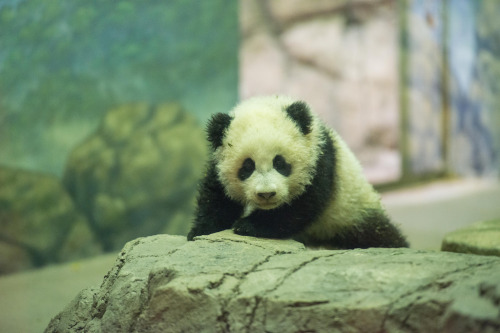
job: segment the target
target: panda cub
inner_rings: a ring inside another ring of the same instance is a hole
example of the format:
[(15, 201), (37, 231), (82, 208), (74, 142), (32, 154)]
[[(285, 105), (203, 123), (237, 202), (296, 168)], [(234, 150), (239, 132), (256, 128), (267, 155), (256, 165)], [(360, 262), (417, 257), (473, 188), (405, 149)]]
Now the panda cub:
[(251, 98), (236, 106), (230, 114), (219, 113), (212, 116), (207, 126), (208, 140), (211, 144), (212, 151), (205, 177), (200, 184), (194, 223), (187, 239), (232, 228), (236, 234), (270, 238), (292, 238), (302, 242), (306, 245), (333, 248), (407, 247), (408, 243), (397, 227), (391, 223), (380, 203), (380, 197), (364, 177), (360, 164), (338, 134), (326, 127), (311, 111), (306, 103), (279, 96)]

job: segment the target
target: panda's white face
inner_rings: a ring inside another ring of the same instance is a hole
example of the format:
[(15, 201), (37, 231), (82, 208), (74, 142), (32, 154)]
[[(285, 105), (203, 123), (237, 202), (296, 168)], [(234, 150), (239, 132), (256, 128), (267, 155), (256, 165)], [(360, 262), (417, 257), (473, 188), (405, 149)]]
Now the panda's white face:
[(320, 140), (314, 128), (318, 125), (314, 119), (312, 132), (304, 135), (294, 122), (287, 115), (284, 109), (294, 101), (288, 99), (278, 98), (259, 98), (246, 101), (235, 108), (231, 114), (232, 118), (230, 125), (225, 133), (222, 145), (214, 152), (219, 178), (225, 189), (227, 195), (242, 204), (245, 208), (245, 215), (256, 209), (270, 210), (290, 202), (302, 193), (310, 182), (314, 174), (314, 168), (318, 157)]
[(248, 213), (256, 209), (262, 209), (266, 210), (276, 208), (291, 201), (298, 193), (304, 191), (294, 184), (297, 165), (292, 164), (293, 157), (289, 158), (287, 152), (268, 145), (264, 142), (258, 142), (261, 140), (251, 140), (244, 145), (240, 151), (238, 143), (231, 143), (232, 146), (224, 151), (226, 155), (227, 159), (219, 164), (219, 175), (229, 196), (243, 204), (246, 208)]
[(246, 202), (247, 208), (251, 210), (255, 208), (262, 209), (272, 209), (277, 207), (284, 203), (289, 201), (289, 177), (292, 172), (292, 165), (288, 163), (283, 155), (276, 154), (274, 157), (270, 156), (264, 159), (255, 161), (251, 157), (247, 157), (243, 162), (237, 174)]

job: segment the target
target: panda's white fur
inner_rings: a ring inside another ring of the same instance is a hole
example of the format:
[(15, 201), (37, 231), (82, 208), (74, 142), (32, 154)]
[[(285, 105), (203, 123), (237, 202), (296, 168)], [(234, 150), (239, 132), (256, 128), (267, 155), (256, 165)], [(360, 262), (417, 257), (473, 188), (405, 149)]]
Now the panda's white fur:
[[(191, 241), (196, 236), (231, 227), (239, 234), (267, 237), (292, 237), (307, 244), (346, 248), (378, 246), (395, 247), (408, 246), (405, 239), (396, 227), (390, 223), (381, 205), (379, 196), (364, 176), (359, 162), (338, 134), (325, 126), (306, 104), (285, 96), (266, 96), (252, 98), (239, 104), (227, 115), (219, 114), (209, 125), (209, 138), (214, 145), (208, 172), (201, 185), (196, 220), (188, 237)], [(272, 162), (279, 154), (292, 168), (288, 175), (277, 171)], [(295, 119), (288, 108), (298, 103), (304, 119)], [(244, 179), (239, 174), (248, 160), (253, 163)]]

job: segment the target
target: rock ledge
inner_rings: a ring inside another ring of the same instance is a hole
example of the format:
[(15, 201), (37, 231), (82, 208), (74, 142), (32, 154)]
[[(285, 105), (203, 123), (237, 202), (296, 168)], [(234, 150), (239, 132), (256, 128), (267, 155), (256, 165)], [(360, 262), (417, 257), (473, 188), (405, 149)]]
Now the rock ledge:
[(114, 332), (119, 331), (142, 332), (400, 332), (497, 332), (500, 327), (500, 258), (452, 253), (419, 251), (408, 249), (377, 249), (340, 251), (322, 250), (306, 250), (301, 243), (237, 236), (229, 230), (187, 242), (182, 236), (161, 235), (138, 239), (128, 243), (118, 257), (115, 265), (105, 277), (100, 287), (85, 289), (58, 315), (50, 322), (45, 332)]
[(463, 253), (470, 253), (482, 255), (491, 255), (500, 256), (500, 219), (496, 220), (478, 222), (471, 225), (447, 234), (443, 240), (441, 249), (445, 251)]

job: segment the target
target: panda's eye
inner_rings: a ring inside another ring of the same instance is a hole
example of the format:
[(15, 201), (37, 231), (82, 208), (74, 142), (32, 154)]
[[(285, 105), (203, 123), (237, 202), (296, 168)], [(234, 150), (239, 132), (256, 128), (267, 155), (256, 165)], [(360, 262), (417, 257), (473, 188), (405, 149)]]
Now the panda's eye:
[(275, 170), (281, 174), (286, 177), (290, 176), (292, 167), (291, 164), (287, 163), (284, 157), (280, 155), (276, 155), (274, 159), (273, 160), (273, 166)]
[(255, 164), (253, 160), (249, 158), (246, 158), (243, 163), (241, 168), (239, 169), (238, 174), (238, 178), (242, 181), (243, 181), (249, 178), (252, 174), (255, 169)]

